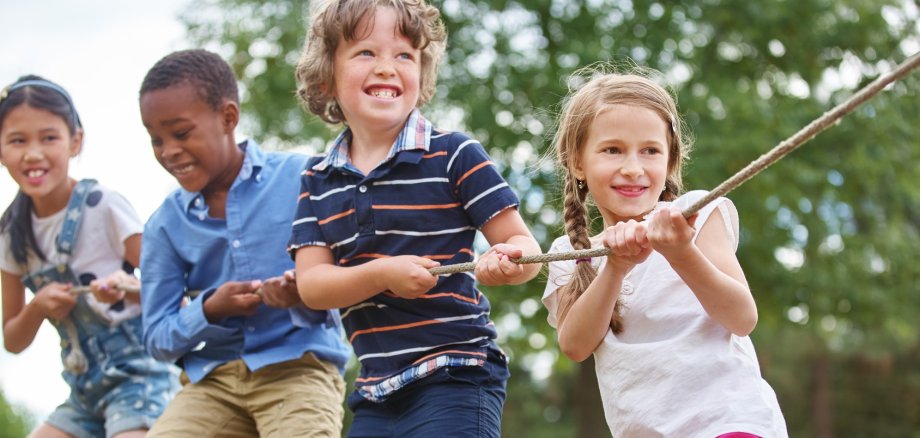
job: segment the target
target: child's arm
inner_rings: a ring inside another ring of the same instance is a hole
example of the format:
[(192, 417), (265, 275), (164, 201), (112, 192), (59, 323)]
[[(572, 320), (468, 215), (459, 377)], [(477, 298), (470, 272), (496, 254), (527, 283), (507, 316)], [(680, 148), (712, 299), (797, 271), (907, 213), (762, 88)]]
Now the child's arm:
[(306, 246), (298, 249), (295, 256), (297, 288), (304, 303), (309, 307), (316, 310), (323, 310), (346, 307), (364, 301), (373, 296), (388, 290), (403, 298), (414, 298), (423, 294), (436, 285), (437, 277), (430, 274), (427, 269), (439, 266), (437, 262), (425, 258), (413, 256), (399, 256), (376, 259), (360, 265), (348, 267), (341, 267), (334, 264), (332, 252), (328, 248), (320, 246)]
[(483, 234), (492, 247), (483, 254), (477, 263), (475, 270), (476, 277), (480, 284), (489, 286), (524, 283), (535, 277), (540, 272), (541, 264), (518, 264), (510, 261), (509, 258), (517, 258), (527, 255), (534, 255), (542, 253), (540, 247), (532, 235), (518, 212), (516, 208), (507, 208), (485, 223), (482, 228)]
[(648, 238), (655, 250), (662, 254), (694, 293), (710, 317), (738, 336), (747, 336), (755, 327), (758, 319), (756, 306), (742, 269), (735, 255), (734, 247), (721, 214), (714, 212), (702, 227), (694, 245), (692, 240), (694, 232), (692, 224), (685, 219), (678, 208), (668, 207), (655, 214), (649, 222)]
[(566, 315), (559, 315), (558, 330), (558, 338), (560, 349), (570, 359), (581, 362), (591, 355), (602, 341), (611, 325), (614, 315), (614, 310), (627, 273), (637, 264), (647, 259), (651, 252), (651, 246), (646, 238), (644, 225), (633, 221), (619, 223), (607, 229), (604, 234), (604, 245), (611, 249), (611, 254), (607, 257), (606, 266), (572, 305)]
[(261, 298), (253, 292), (259, 287), (260, 281), (244, 282), (228, 282), (220, 285), (215, 289), (208, 289), (184, 305), (188, 284), (186, 276), (190, 265), (181, 257), (164, 229), (155, 227), (144, 232), (141, 265), (142, 297), (141, 301), (144, 331), (144, 344), (147, 350), (154, 358), (165, 361), (175, 361), (194, 349), (203, 342), (235, 335), (238, 329), (218, 324), (225, 318), (232, 315), (248, 314), (256, 311), (261, 303)]
[(6, 271), (0, 271), (0, 281), (2, 285), (3, 330), (4, 348), (13, 353), (18, 353), (24, 350), (32, 343), (42, 323), (45, 318), (64, 319), (76, 304), (76, 298), (70, 294), (71, 286), (58, 283), (51, 283), (42, 288), (28, 304), (25, 303), (25, 288), (21, 281), (20, 276)]

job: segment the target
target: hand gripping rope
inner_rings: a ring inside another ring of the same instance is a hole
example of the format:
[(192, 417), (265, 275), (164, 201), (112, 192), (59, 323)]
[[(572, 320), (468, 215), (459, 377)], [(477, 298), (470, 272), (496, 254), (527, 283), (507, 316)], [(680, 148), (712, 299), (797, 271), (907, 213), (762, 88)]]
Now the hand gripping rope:
[[(706, 205), (737, 187), (803, 144), (877, 94), (886, 86), (904, 77), (920, 65), (920, 52), (913, 55), (899, 65), (892, 71), (876, 79), (845, 101), (824, 114), (788, 138), (732, 176), (681, 213), (687, 219)], [(520, 264), (543, 263), (557, 261), (606, 256), (610, 254), (609, 248), (595, 248), (568, 252), (550, 253), (521, 257), (511, 261)], [(475, 270), (476, 262), (463, 263), (436, 267), (428, 270), (434, 275), (440, 275), (471, 271)]]

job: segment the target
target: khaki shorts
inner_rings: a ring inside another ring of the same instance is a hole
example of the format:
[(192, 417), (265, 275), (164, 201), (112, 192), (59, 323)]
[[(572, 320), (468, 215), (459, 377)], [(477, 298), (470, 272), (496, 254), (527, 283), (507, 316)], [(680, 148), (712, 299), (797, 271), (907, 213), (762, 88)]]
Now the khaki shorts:
[(172, 438), (179, 437), (198, 438), (265, 437), (269, 438), (294, 437), (341, 437), (345, 384), (337, 368), (332, 364), (318, 360), (312, 353), (307, 353), (302, 358), (267, 366), (251, 373), (242, 360), (235, 360), (219, 366), (198, 383), (190, 383), (184, 371), (180, 377), (183, 388), (147, 434), (148, 438)]

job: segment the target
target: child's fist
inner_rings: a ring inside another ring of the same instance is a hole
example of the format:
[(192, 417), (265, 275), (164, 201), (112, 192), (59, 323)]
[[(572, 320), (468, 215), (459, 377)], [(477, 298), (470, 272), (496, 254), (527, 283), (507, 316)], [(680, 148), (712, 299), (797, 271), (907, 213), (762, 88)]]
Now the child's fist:
[(440, 266), (438, 262), (426, 258), (414, 256), (398, 256), (381, 260), (388, 265), (383, 270), (387, 273), (385, 281), (386, 289), (403, 298), (412, 299), (422, 295), (436, 285), (438, 278), (430, 273), (428, 269)]
[(72, 285), (53, 282), (41, 288), (33, 300), (33, 303), (38, 306), (44, 316), (51, 319), (61, 320), (67, 317), (76, 304), (76, 298), (70, 293)]
[(493, 246), (486, 251), (479, 259), (476, 264), (475, 273), (478, 282), (483, 285), (491, 286), (508, 284), (514, 278), (523, 274), (523, 266), (510, 260), (522, 257), (523, 253), (522, 249), (514, 245), (502, 243)]
[(261, 286), (262, 282), (258, 280), (244, 282), (227, 282), (223, 284), (210, 296), (206, 298), (203, 306), (205, 315), (210, 323), (217, 323), (228, 317), (235, 316), (249, 316), (254, 314), (262, 303), (262, 299), (256, 292)]
[(136, 286), (139, 284), (138, 280), (134, 277), (121, 270), (117, 271), (102, 279), (93, 280), (90, 284), (91, 290), (97, 301), (108, 304), (113, 304), (125, 298), (125, 291), (118, 288), (119, 286), (126, 285)]

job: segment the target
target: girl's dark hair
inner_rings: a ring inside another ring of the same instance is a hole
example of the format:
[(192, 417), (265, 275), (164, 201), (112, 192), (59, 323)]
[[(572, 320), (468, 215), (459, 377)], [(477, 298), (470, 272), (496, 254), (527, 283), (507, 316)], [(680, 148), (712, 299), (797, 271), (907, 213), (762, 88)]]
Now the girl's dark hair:
[(201, 100), (205, 102), (214, 110), (218, 110), (225, 99), (239, 103), (238, 87), (236, 78), (229, 64), (221, 57), (215, 53), (200, 49), (192, 49), (173, 52), (162, 58), (148, 71), (142, 83), (139, 94), (141, 96), (148, 92), (160, 90), (175, 86), (188, 84), (193, 86)]
[[(71, 135), (76, 134), (77, 130), (82, 128), (81, 121), (69, 95), (62, 87), (37, 75), (28, 75), (19, 78), (15, 83), (9, 85), (0, 92), (0, 131), (6, 118), (11, 111), (23, 105), (47, 111), (62, 118), (67, 125)], [(22, 265), (26, 264), (29, 250), (43, 261), (47, 259), (39, 248), (33, 231), (31, 218), (32, 206), (31, 198), (19, 190), (9, 206), (0, 217), (0, 233), (8, 233), (10, 240), (10, 249), (16, 262)]]

